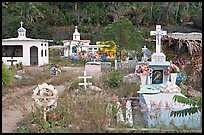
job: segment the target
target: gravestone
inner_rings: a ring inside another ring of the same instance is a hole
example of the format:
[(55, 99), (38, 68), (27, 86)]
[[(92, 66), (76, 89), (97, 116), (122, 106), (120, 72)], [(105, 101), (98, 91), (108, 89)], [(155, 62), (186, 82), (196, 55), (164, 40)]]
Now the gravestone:
[(88, 62), (85, 64), (85, 68), (86, 74), (94, 77), (99, 78), (101, 75), (101, 63), (99, 62)]

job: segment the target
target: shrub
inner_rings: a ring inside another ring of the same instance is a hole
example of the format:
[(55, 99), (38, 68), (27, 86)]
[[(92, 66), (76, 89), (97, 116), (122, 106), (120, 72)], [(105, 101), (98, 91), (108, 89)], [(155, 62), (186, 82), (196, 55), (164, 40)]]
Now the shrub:
[(23, 69), (23, 65), (22, 62), (16, 64), (17, 69), (22, 70)]
[(5, 64), (3, 62), (2, 64), (2, 84), (5, 85), (11, 85), (13, 82), (13, 71), (9, 69), (7, 69)]
[(118, 87), (122, 85), (123, 83), (122, 78), (123, 77), (119, 74), (120, 73), (114, 70), (112, 70), (109, 76), (104, 76), (103, 79), (105, 83), (106, 84), (110, 87), (114, 88), (112, 87)]

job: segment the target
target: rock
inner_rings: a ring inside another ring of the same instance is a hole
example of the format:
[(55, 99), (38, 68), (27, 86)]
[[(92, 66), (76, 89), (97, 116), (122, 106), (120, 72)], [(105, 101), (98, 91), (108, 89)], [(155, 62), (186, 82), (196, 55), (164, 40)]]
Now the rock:
[(101, 92), (102, 89), (96, 86), (89, 86), (88, 88), (91, 90), (98, 92)]
[(18, 79), (22, 79), (22, 76), (17, 75), (13, 76)]

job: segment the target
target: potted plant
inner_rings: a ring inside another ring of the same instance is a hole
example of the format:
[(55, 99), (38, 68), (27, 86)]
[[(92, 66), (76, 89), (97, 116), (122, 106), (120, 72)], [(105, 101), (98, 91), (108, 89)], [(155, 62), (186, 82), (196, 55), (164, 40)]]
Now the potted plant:
[(177, 65), (176, 65), (172, 63), (173, 64), (169, 64), (171, 65), (167, 67), (165, 72), (163, 73), (166, 75), (170, 75), (171, 79), (171, 81), (174, 85), (176, 82), (177, 73), (181, 71), (180, 70)]

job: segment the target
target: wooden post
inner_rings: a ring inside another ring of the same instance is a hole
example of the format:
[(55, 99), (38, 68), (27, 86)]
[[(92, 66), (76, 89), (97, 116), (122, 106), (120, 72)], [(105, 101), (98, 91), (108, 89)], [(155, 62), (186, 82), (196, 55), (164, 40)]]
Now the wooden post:
[(43, 115), (45, 122), (46, 120), (46, 106), (44, 106), (44, 117)]
[(117, 70), (117, 60), (115, 60), (115, 70)]

